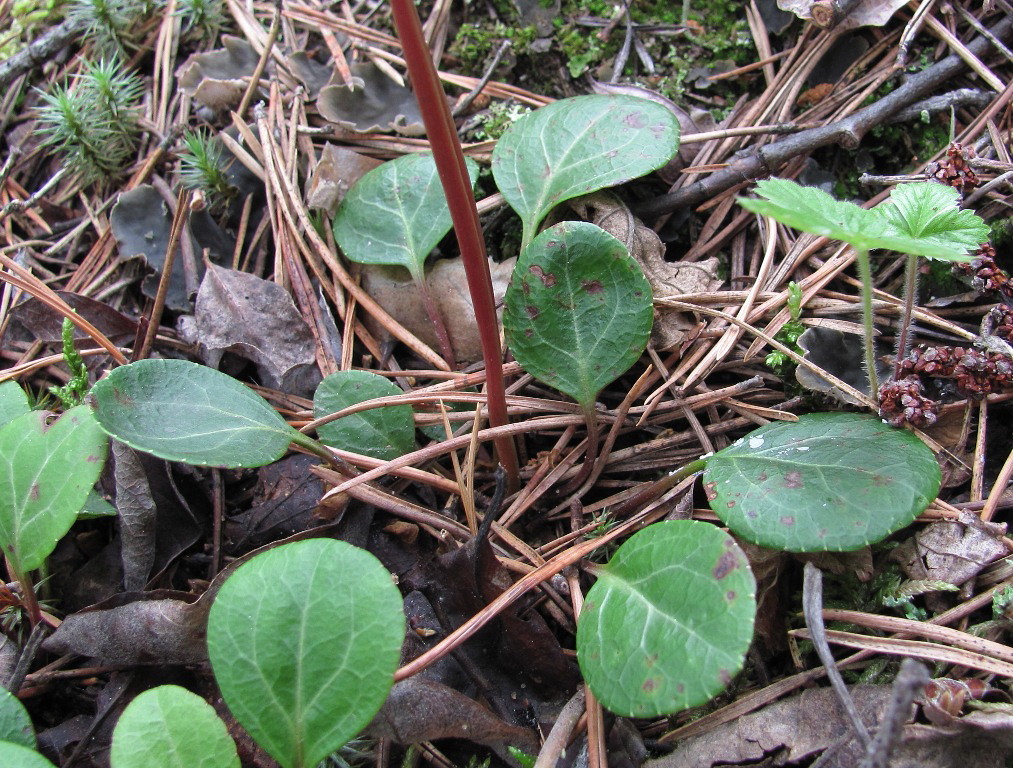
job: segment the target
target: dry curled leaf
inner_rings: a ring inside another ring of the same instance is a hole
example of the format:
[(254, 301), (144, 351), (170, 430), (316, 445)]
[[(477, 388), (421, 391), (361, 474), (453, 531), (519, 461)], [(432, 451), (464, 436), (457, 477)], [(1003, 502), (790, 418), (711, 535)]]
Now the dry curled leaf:
[(944, 581), (958, 586), (973, 578), (986, 566), (1007, 554), (1007, 550), (1000, 537), (1005, 534), (1005, 525), (985, 523), (966, 513), (962, 513), (960, 521), (944, 520), (932, 523), (896, 548), (890, 557), (898, 562), (909, 579)]
[(312, 333), (300, 315), (287, 291), (282, 286), (251, 274), (210, 265), (197, 295), (195, 310), (197, 339), (203, 347), (205, 363), (216, 368), (224, 353), (230, 352), (255, 363), (263, 385), (299, 394), (309, 394), (319, 381), (320, 375), (315, 366), (315, 348)]
[(322, 209), (331, 219), (345, 195), (355, 182), (368, 171), (382, 164), (382, 161), (330, 143), (325, 143), (321, 152), (321, 156), (312, 172), (308, 185), (307, 206), (312, 209)]
[[(474, 317), (474, 312), (462, 261), (457, 258), (436, 261), (426, 274), (427, 283), (446, 326), (455, 358), (460, 363), (474, 362), (482, 359), (481, 343)], [(432, 325), (412, 280), (404, 268), (362, 264), (360, 268), (363, 288), (397, 321), (433, 348), (437, 348), (438, 343)], [(510, 259), (500, 263), (489, 262), (496, 302), (501, 303), (516, 260)], [(387, 337), (386, 331), (370, 320), (366, 320), (370, 330), (383, 338)]]
[[(851, 29), (866, 26), (883, 26), (902, 7), (907, 4), (907, 0), (862, 0), (836, 25), (835, 30)], [(778, 7), (782, 10), (790, 12), (803, 19), (810, 19), (812, 15), (812, 8), (817, 0), (777, 0)]]

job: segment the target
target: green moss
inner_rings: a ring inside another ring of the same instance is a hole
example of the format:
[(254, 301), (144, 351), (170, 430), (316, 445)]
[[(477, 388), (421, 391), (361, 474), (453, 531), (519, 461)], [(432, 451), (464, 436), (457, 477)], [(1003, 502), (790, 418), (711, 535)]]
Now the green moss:
[(510, 39), (512, 50), (515, 56), (525, 54), (537, 34), (535, 27), (513, 27), (497, 21), (463, 25), (447, 52), (460, 61), (459, 69), (462, 73), (474, 76), (481, 76), (488, 65), (490, 59), (502, 41)]

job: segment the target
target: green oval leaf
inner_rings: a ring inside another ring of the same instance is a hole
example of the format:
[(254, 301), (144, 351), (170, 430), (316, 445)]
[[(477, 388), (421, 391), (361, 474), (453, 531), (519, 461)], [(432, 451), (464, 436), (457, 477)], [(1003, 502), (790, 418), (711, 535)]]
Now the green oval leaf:
[(520, 256), (506, 293), (503, 319), (508, 345), (522, 367), (537, 378), (574, 398), (580, 405), (591, 406), (600, 390), (630, 368), (647, 346), (653, 321), (652, 290), (642, 271), (621, 242), (599, 228), (587, 222), (562, 222), (541, 233)]
[(689, 520), (657, 523), (635, 534), (618, 549), (610, 562), (598, 572), (598, 580), (588, 593), (578, 621), (577, 642), (579, 666), (588, 685), (605, 708), (626, 717), (656, 717), (704, 704), (723, 690), (742, 667), (752, 636), (756, 609), (755, 581), (745, 556), (730, 536), (711, 524)]
[(34, 749), (36, 745), (35, 734), (29, 714), (18, 698), (4, 688), (0, 688), (0, 742), (8, 742), (21, 745), (30, 749)]
[[(410, 452), (414, 447), (414, 420), (411, 405), (396, 405), (377, 408), (350, 415), (320, 426), (317, 431), (320, 440), (331, 446), (384, 460), (390, 460)], [(341, 371), (324, 377), (314, 395), (314, 417), (319, 418), (359, 403), (376, 398), (404, 394), (401, 389), (384, 377), (367, 371)]]
[(69, 410), (53, 424), (47, 424), (48, 412), (34, 411), (15, 418), (0, 430), (0, 453), (8, 470), (0, 475), (0, 543), (20, 573), (38, 568), (74, 523), (102, 469), (107, 451), (107, 439), (86, 406), (79, 406)]
[(307, 540), (283, 545), (258, 555), (238, 568), (221, 588), (210, 611), (207, 634), (208, 649), (213, 670), (227, 706), (255, 740), (285, 768), (310, 768), (354, 737), (376, 714), (391, 688), (405, 631), (401, 597), (389, 573), (370, 553), (337, 540)]
[(16, 382), (9, 381), (0, 383), (0, 428), (15, 418), (29, 412), (30, 408), (26, 394)]
[(776, 422), (755, 431), (707, 459), (703, 484), (712, 509), (736, 535), (762, 546), (794, 552), (854, 550), (878, 541), (913, 521), (936, 495), (942, 482), (939, 467), (931, 451), (910, 432), (893, 428), (873, 416), (848, 413), (819, 413), (800, 416), (798, 423)]
[(498, 141), (493, 152), (492, 171), (499, 190), (522, 219), (524, 231), (523, 243), (529, 243), (545, 215), (560, 202), (607, 187), (614, 186), (644, 175), (666, 164), (675, 155), (679, 145), (679, 123), (671, 111), (659, 104), (639, 97), (612, 95), (587, 95), (557, 101), (522, 117), (513, 123)]
[(181, 687), (173, 685), (162, 685), (141, 693), (125, 708), (114, 730), (110, 753), (111, 768), (239, 768), (240, 764), (235, 745), (221, 719), (204, 699)]
[(0, 741), (0, 764), (6, 768), (55, 768), (51, 762), (34, 750), (17, 743)]
[(152, 360), (140, 361), (117, 368), (93, 387), (92, 392), (96, 404), (95, 415), (102, 429), (109, 435), (134, 448), (168, 460), (198, 465), (232, 468), (262, 466), (281, 458), (299, 435), (264, 399), (230, 376), (208, 367), (181, 360)]
[[(336, 241), (349, 260), (359, 263), (405, 266), (416, 279), (421, 279), (426, 258), (453, 225), (432, 153), (406, 154), (384, 164), (363, 175), (344, 198), (333, 222), (333, 230)], [(478, 178), (478, 165), (470, 158), (465, 161), (473, 185)]]

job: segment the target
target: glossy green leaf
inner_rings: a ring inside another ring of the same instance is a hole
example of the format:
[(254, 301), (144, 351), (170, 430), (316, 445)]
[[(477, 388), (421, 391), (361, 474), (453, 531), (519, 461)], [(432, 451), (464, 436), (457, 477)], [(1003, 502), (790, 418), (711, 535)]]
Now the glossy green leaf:
[(587, 95), (557, 101), (522, 117), (513, 123), (498, 141), (493, 153), (492, 168), (497, 187), (523, 221), (524, 243), (531, 241), (538, 226), (550, 210), (563, 201), (640, 177), (666, 164), (679, 149), (679, 122), (671, 111), (659, 104), (639, 97), (621, 95)]
[(35, 734), (29, 714), (18, 698), (4, 688), (0, 688), (0, 742), (8, 742), (18, 744), (30, 749), (34, 749), (36, 745)]
[(983, 220), (972, 211), (959, 209), (960, 194), (953, 187), (933, 182), (904, 183), (895, 187), (886, 201), (875, 207), (873, 211), (883, 217), (898, 235), (907, 236), (943, 249), (949, 249), (953, 257), (960, 257), (975, 250), (989, 238), (990, 230)]
[(376, 714), (391, 688), (405, 630), (401, 598), (389, 572), (371, 554), (341, 541), (317, 539), (286, 544), (259, 555), (239, 567), (221, 588), (210, 611), (207, 634), (208, 649), (213, 670), (227, 706), (255, 740), (285, 768), (310, 768), (353, 738)]
[(755, 581), (745, 556), (731, 537), (712, 524), (696, 521), (672, 521), (655, 524), (635, 534), (618, 549), (610, 562), (597, 573), (598, 580), (588, 593), (578, 621), (577, 636), (578, 661), (586, 682), (603, 706), (617, 714), (630, 717), (656, 717), (703, 704), (722, 691), (742, 667), (751, 640), (756, 609)]
[(0, 382), (0, 427), (17, 417), (29, 412), (30, 408), (27, 396), (23, 389), (14, 381)]
[[(940, 215), (937, 199), (917, 193), (901, 193), (899, 210), (895, 202), (882, 211), (865, 209), (855, 203), (837, 200), (818, 188), (806, 187), (786, 179), (768, 179), (757, 183), (756, 192), (760, 199), (739, 198), (739, 204), (750, 211), (773, 218), (795, 229), (846, 242), (861, 250), (886, 249), (919, 256), (952, 260), (962, 258), (967, 249), (943, 236), (940, 226), (953, 225), (956, 229), (955, 238), (965, 240), (974, 229), (965, 216), (952, 217)], [(919, 200), (932, 202), (934, 214), (914, 215), (911, 209)], [(919, 234), (906, 227), (923, 223), (922, 218), (935, 222), (933, 226)]]
[[(320, 440), (330, 446), (385, 460), (394, 459), (414, 449), (414, 420), (411, 405), (396, 405), (376, 408), (350, 415), (323, 425), (317, 430)], [(331, 374), (324, 378), (314, 394), (314, 417), (319, 418), (367, 400), (403, 394), (403, 390), (387, 379), (371, 372), (350, 370)]]
[(16, 418), (0, 429), (0, 452), (7, 470), (0, 475), (0, 544), (17, 569), (22, 573), (39, 567), (74, 523), (102, 469), (106, 455), (108, 442), (86, 405), (68, 411), (53, 423), (46, 423), (52, 414), (42, 411), (33, 411)]
[[(399, 265), (409, 270), (416, 279), (421, 279), (425, 259), (451, 228), (452, 220), (431, 152), (403, 155), (364, 174), (347, 194), (336, 214), (333, 225), (335, 239), (349, 260), (366, 264)], [(478, 166), (472, 159), (465, 159), (473, 185), (477, 179)]]
[(4, 741), (0, 741), (0, 765), (4, 768), (55, 768), (51, 762), (37, 752), (21, 744)]
[(239, 768), (240, 764), (235, 745), (224, 723), (205, 700), (184, 688), (173, 685), (162, 685), (141, 693), (125, 708), (114, 730), (110, 753), (111, 768)]
[(235, 379), (214, 369), (182, 360), (153, 358), (117, 368), (93, 387), (92, 392), (96, 403), (95, 414), (102, 429), (111, 436), (134, 448), (168, 460), (206, 466), (234, 467), (255, 467), (270, 463), (282, 457), (292, 441), (300, 437), (265, 400)]
[(777, 422), (756, 430), (708, 459), (703, 484), (712, 509), (736, 535), (767, 548), (797, 552), (854, 550), (882, 539), (913, 521), (936, 495), (941, 483), (940, 470), (932, 452), (909, 431), (892, 428), (874, 416), (849, 413), (820, 413), (803, 415), (797, 423)]
[(567, 394), (586, 407), (592, 405), (599, 391), (631, 367), (647, 346), (653, 321), (652, 290), (642, 271), (621, 242), (599, 228), (586, 222), (562, 222), (541, 233), (520, 256), (506, 293), (503, 320), (508, 346), (522, 367), (541, 381)]

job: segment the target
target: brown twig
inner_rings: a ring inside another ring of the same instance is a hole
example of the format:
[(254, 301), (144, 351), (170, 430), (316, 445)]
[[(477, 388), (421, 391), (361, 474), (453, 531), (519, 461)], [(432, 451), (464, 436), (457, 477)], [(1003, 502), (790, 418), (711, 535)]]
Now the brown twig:
[[(725, 168), (672, 193), (661, 196), (635, 209), (635, 213), (642, 218), (654, 217), (715, 198), (734, 185), (775, 173), (790, 160), (824, 146), (836, 143), (847, 149), (855, 149), (871, 129), (887, 121), (897, 112), (927, 95), (930, 91), (949, 81), (968, 65), (957, 53), (951, 55), (913, 76), (900, 87), (875, 103), (840, 121), (801, 132), (787, 138), (759, 147), (740, 157), (733, 158)], [(997, 39), (1006, 40), (1013, 30), (1013, 17), (1004, 17), (990, 30)], [(977, 56), (983, 56), (991, 45), (991, 40), (979, 36), (966, 47)]]

